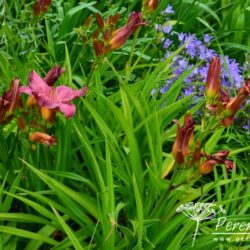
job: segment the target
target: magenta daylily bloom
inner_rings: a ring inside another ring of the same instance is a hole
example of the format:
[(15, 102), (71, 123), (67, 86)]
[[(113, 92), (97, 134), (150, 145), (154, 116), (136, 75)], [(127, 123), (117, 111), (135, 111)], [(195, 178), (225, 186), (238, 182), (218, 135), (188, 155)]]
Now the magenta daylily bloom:
[(33, 70), (30, 75), (29, 80), (29, 86), (23, 86), (19, 88), (19, 93), (25, 93), (29, 95), (33, 95), (36, 99), (38, 104), (49, 109), (55, 109), (59, 108), (59, 110), (63, 113), (66, 118), (70, 118), (76, 113), (76, 106), (70, 103), (74, 99), (83, 96), (87, 93), (88, 88), (86, 87), (79, 90), (74, 90), (69, 87), (62, 85), (63, 86), (53, 87), (50, 86)]

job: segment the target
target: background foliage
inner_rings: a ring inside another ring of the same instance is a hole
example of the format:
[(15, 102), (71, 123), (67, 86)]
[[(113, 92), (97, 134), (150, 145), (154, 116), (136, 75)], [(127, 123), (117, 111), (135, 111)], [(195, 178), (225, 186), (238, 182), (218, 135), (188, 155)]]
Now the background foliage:
[[(1, 93), (8, 88), (13, 77), (17, 76), (23, 85), (27, 85), (29, 73), (33, 68), (43, 76), (52, 67), (57, 64), (65, 67), (65, 72), (59, 80), (59, 84), (65, 84), (74, 88), (79, 88), (86, 85), (90, 88), (87, 96), (75, 102), (77, 109), (76, 115), (70, 121), (58, 114), (55, 124), (47, 131), (58, 139), (57, 144), (48, 148), (41, 144), (33, 145), (28, 139), (28, 133), (21, 133), (15, 120), (0, 129), (0, 246), (4, 249), (57, 249), (190, 249), (196, 223), (175, 212), (178, 206), (188, 202), (214, 202), (218, 205), (223, 205), (230, 220), (248, 221), (250, 188), (249, 183), (249, 133), (237, 125), (211, 132), (205, 148), (211, 153), (223, 149), (228, 149), (237, 167), (230, 175), (221, 167), (215, 168), (212, 174), (193, 179), (188, 169), (173, 168), (172, 145), (176, 135), (176, 126), (172, 119), (177, 119), (183, 122), (183, 117), (188, 110), (200, 120), (197, 110), (203, 112), (204, 97), (196, 103), (192, 95), (180, 98), (183, 80), (189, 72), (184, 72), (161, 98), (151, 95), (152, 88), (160, 85), (172, 77), (171, 59), (184, 48), (179, 48), (166, 60), (162, 61), (154, 25), (159, 14), (169, 4), (173, 4), (177, 30), (194, 33), (200, 36), (206, 32), (215, 35), (212, 45), (215, 49), (236, 58), (241, 63), (249, 61), (249, 30), (250, 12), (249, 1), (160, 1), (158, 9), (147, 17), (147, 25), (143, 27), (121, 48), (100, 59), (96, 58), (91, 40), (84, 41), (82, 34), (89, 36), (96, 26), (94, 18), (88, 30), (84, 30), (84, 23), (90, 14), (101, 13), (104, 18), (111, 14), (120, 13), (119, 27), (125, 24), (130, 12), (141, 10), (142, 1), (72, 1), (54, 1), (48, 12), (35, 18), (32, 13), (33, 3), (29, 1), (1, 0), (0, 5), (0, 69)], [(228, 249), (233, 246), (239, 249), (249, 249), (249, 241), (239, 242), (233, 236), (231, 242), (215, 242), (210, 234), (215, 225), (214, 220), (200, 224), (200, 234), (193, 248)], [(248, 119), (248, 106), (240, 112)]]

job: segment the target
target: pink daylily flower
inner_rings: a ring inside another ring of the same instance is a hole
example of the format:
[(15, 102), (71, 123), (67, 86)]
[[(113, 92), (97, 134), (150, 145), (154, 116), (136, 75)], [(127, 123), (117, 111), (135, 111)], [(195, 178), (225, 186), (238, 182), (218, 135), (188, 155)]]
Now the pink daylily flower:
[(63, 86), (53, 87), (49, 86), (33, 69), (29, 78), (29, 86), (23, 86), (19, 88), (19, 93), (25, 93), (29, 95), (33, 95), (36, 99), (38, 104), (49, 109), (55, 109), (59, 108), (59, 110), (63, 113), (66, 118), (70, 118), (76, 113), (76, 106), (70, 103), (74, 99), (83, 96), (87, 93), (88, 88), (86, 87), (79, 90), (74, 90), (69, 87), (62, 85)]

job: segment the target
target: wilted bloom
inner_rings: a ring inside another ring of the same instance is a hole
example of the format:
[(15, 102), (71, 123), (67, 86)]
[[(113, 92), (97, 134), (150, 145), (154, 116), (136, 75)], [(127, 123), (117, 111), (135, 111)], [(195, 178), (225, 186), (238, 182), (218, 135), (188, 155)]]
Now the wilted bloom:
[(19, 92), (18, 94), (19, 86), (19, 79), (15, 78), (12, 81), (10, 88), (10, 90), (4, 93), (2, 97), (0, 97), (0, 124), (5, 122), (11, 120), (12, 116), (11, 116), (13, 112), (14, 112), (19, 101)]
[(126, 25), (113, 32), (110, 42), (111, 47), (112, 49), (116, 49), (120, 48), (135, 31), (141, 26), (145, 24), (142, 19), (141, 13), (137, 13), (133, 12), (130, 16), (128, 21)]
[(29, 140), (32, 142), (41, 143), (49, 147), (51, 145), (56, 144), (56, 139), (53, 135), (51, 136), (45, 133), (39, 132), (34, 132), (29, 135)]
[(173, 146), (172, 153), (175, 159), (178, 164), (183, 164), (185, 159), (185, 157), (189, 152), (190, 145), (193, 141), (194, 133), (193, 135), (194, 129), (194, 122), (192, 118), (191, 114), (187, 113), (184, 119), (184, 125), (181, 129), (179, 122), (177, 121), (175, 121), (177, 125), (177, 133), (175, 141)]
[(220, 59), (217, 57), (213, 57), (209, 68), (206, 83), (206, 92), (205, 90), (207, 101), (208, 99), (208, 104), (215, 104), (218, 99), (219, 95), (220, 85)]
[(235, 166), (232, 161), (228, 160), (227, 158), (229, 154), (229, 151), (227, 150), (222, 150), (218, 152), (218, 153), (210, 155), (205, 153), (203, 153), (203, 156), (206, 157), (206, 160), (201, 164), (199, 168), (199, 172), (202, 174), (208, 174), (212, 171), (216, 164), (224, 164), (226, 167), (227, 171), (228, 171), (235, 168)]
[(29, 85), (27, 88), (26, 86), (20, 87), (19, 92), (21, 93), (25, 93), (29, 95), (33, 95), (36, 99), (38, 104), (49, 109), (54, 109), (58, 108), (63, 113), (65, 117), (70, 118), (75, 114), (76, 109), (74, 105), (69, 102), (78, 97), (84, 96), (87, 92), (87, 86), (79, 90), (74, 90), (66, 86), (51, 87), (33, 70), (30, 75), (29, 80)]
[(233, 162), (229, 160), (225, 160), (224, 163), (227, 171), (232, 170), (230, 169), (235, 169), (235, 166)]
[(33, 7), (33, 13), (36, 17), (37, 16), (43, 13), (46, 13), (51, 4), (52, 1), (50, 0), (36, 0), (36, 1)]

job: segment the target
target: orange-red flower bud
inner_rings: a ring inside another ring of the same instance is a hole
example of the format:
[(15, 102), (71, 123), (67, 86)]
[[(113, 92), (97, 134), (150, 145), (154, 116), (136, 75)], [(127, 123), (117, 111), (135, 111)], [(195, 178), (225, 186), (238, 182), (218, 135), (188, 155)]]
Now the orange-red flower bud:
[(120, 16), (120, 15), (118, 12), (117, 14), (108, 16), (107, 20), (107, 24), (112, 30), (114, 28), (117, 23)]
[(141, 13), (132, 13), (126, 25), (120, 28), (113, 33), (111, 38), (110, 43), (112, 49), (117, 49), (121, 47), (127, 40), (140, 26), (144, 25), (142, 18)]
[(14, 78), (11, 83), (11, 85), (9, 91), (5, 92), (1, 98), (0, 96), (0, 123), (2, 123), (7, 122), (12, 119), (12, 115), (16, 108), (19, 102), (19, 96), (20, 96), (18, 91), (19, 87), (19, 79), (15, 78)]
[(88, 28), (91, 22), (92, 18), (91, 14), (89, 17), (88, 15), (88, 17), (84, 23), (84, 27), (87, 28)]
[(102, 17), (99, 13), (96, 13), (96, 21), (98, 25), (101, 30), (104, 28), (104, 21)]
[(160, 1), (158, 0), (148, 0), (150, 1), (145, 0), (143, 5), (145, 6), (146, 10), (152, 12), (150, 11), (155, 11), (157, 8)]
[(57, 80), (64, 71), (64, 68), (61, 67), (57, 65), (55, 66), (49, 70), (45, 77), (42, 79), (50, 86), (52, 86)]
[(52, 0), (36, 0), (36, 1), (33, 7), (33, 13), (36, 17), (37, 16), (43, 13), (46, 13), (51, 4)]
[(98, 57), (102, 56), (105, 52), (105, 50), (104, 43), (100, 41), (96, 40), (93, 42), (95, 52), (97, 57)]
[(56, 144), (56, 139), (53, 135), (51, 136), (45, 133), (39, 132), (35, 132), (30, 134), (29, 139), (32, 142), (41, 143), (49, 147), (50, 145), (55, 144)]
[(213, 57), (209, 67), (208, 74), (206, 82), (206, 89), (205, 91), (208, 105), (209, 104), (215, 104), (218, 99), (220, 95), (220, 79), (219, 81), (220, 75), (220, 59), (217, 57)]
[(197, 169), (200, 165), (201, 154), (200, 143), (201, 142), (197, 141), (196, 140), (195, 147), (193, 155), (193, 160), (192, 160), (194, 167), (197, 167)]
[(10, 88), (10, 90), (7, 94), (10, 102), (9, 101), (9, 106), (7, 112), (8, 114), (12, 114), (16, 108), (17, 105), (19, 100), (19, 96), (20, 96), (18, 92), (19, 84), (20, 83), (19, 79), (15, 78), (12, 81)]
[(177, 133), (175, 141), (173, 146), (172, 153), (175, 159), (178, 164), (183, 164), (185, 159), (185, 157), (189, 152), (190, 145), (193, 141), (194, 133), (194, 122), (192, 118), (191, 114), (187, 113), (184, 119), (184, 126), (181, 128), (178, 121), (175, 121), (177, 126)]

